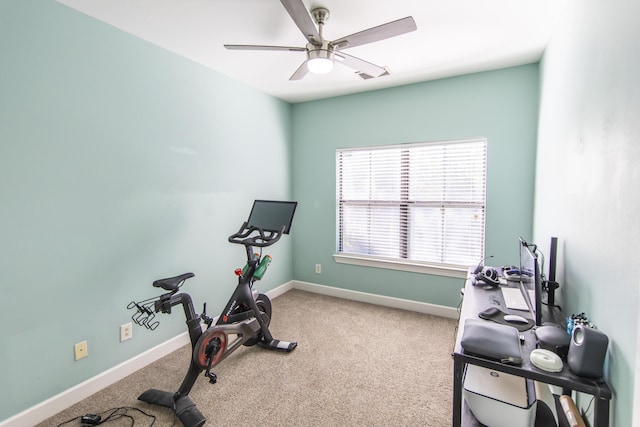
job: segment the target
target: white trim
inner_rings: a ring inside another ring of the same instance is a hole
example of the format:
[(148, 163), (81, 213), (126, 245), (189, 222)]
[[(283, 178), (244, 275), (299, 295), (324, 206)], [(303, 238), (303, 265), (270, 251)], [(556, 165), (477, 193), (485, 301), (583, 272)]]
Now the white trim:
[(293, 281), (293, 288), (310, 292), (351, 300), (389, 307), (396, 308), (438, 316), (447, 318), (458, 319), (458, 312), (456, 308), (449, 307), (397, 298), (367, 293), (339, 288), (300, 281)]
[(357, 147), (337, 148), (335, 152), (344, 152), (367, 151), (382, 149), (396, 149), (400, 147), (413, 147), (432, 146), (469, 143), (482, 141), (487, 143), (488, 139), (485, 137), (477, 137), (471, 138), (449, 140), (440, 140), (417, 142), (402, 142), (395, 144), (378, 145), (362, 147)]
[[(180, 348), (190, 342), (188, 333), (184, 332), (146, 351), (72, 387), (7, 419), (0, 422), (0, 427), (19, 427), (38, 424), (66, 409), (76, 403), (105, 388)], [(269, 291), (265, 292), (271, 300), (285, 293), (293, 288), (293, 282), (288, 282)]]
[(294, 281), (290, 281), (271, 290), (266, 292), (266, 294), (270, 299), (274, 299), (284, 294), (290, 290), (294, 288)]
[(335, 262), (343, 264), (348, 264), (362, 266), (388, 269), (427, 274), (464, 279), (468, 276), (468, 266), (464, 267), (450, 267), (430, 265), (378, 258), (367, 257), (355, 255), (335, 254), (333, 256)]

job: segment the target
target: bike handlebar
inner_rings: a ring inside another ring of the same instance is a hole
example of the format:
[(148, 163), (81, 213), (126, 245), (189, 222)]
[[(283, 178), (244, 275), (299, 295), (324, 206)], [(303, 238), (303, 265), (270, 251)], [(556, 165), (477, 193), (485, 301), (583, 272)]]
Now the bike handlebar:
[(251, 246), (260, 247), (267, 247), (272, 245), (280, 239), (286, 227), (283, 225), (280, 230), (276, 231), (270, 230), (266, 231), (261, 228), (253, 226), (248, 226), (248, 222), (244, 222), (239, 231), (229, 236), (228, 241), (235, 244), (241, 244), (247, 247)]

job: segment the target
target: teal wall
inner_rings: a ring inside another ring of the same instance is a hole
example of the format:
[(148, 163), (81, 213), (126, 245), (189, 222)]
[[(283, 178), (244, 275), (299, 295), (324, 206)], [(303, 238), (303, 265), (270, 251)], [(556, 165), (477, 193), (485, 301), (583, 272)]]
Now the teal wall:
[[(539, 162), (537, 167), (534, 232), (536, 241), (546, 244), (551, 235), (559, 237), (559, 263), (560, 299), (567, 313), (585, 312), (598, 328), (609, 336), (610, 341), (605, 373), (614, 391), (613, 426), (640, 426), (640, 385), (637, 373), (640, 366), (640, 263), (637, 250), (640, 239), (640, 119), (640, 27), (637, 22), (640, 11), (640, 3), (636, 1), (603, 2), (570, 0), (541, 64), (541, 102), (538, 147)], [(588, 406), (590, 398), (584, 398), (583, 407)]]
[[(290, 152), (291, 106), (50, 0), (2, 0), (0, 7), (0, 235), (0, 270), (2, 279), (0, 420), (10, 417), (185, 331), (182, 311), (160, 317), (161, 325), (154, 333), (136, 326), (133, 340), (119, 344), (119, 325), (129, 321), (128, 302), (158, 295), (152, 280), (192, 270), (197, 275), (186, 284), (199, 311), (206, 300), (211, 314), (221, 309), (235, 285), (234, 269), (244, 264), (245, 248), (227, 243), (227, 236), (239, 229), (255, 198), (291, 199)], [(262, 284), (264, 291), (292, 280), (291, 240), (288, 236), (270, 250), (275, 259)], [(87, 339), (89, 358), (73, 361), (73, 344)]]
[[(294, 275), (297, 280), (453, 307), (459, 303), (460, 279), (334, 263), (333, 256), (336, 252), (336, 233), (335, 152), (337, 148), (368, 146), (427, 141), (484, 137), (488, 139), (486, 254), (496, 256), (491, 262), (495, 265), (518, 263), (517, 240), (520, 235), (528, 238), (531, 234), (538, 99), (538, 65), (533, 64), (512, 68), (299, 104), (293, 105), (293, 193), (302, 206), (298, 214), (296, 236), (294, 240)], [(315, 274), (316, 263), (322, 264), (322, 275)]]

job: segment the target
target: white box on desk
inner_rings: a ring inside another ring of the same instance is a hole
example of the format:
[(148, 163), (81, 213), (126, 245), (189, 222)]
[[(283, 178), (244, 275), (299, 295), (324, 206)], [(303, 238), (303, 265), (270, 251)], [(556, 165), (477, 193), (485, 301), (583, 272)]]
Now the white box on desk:
[(463, 395), (469, 408), (479, 422), (489, 427), (533, 427), (535, 422), (536, 408), (536, 399), (533, 381), (528, 379), (474, 365), (468, 364), (466, 367), (463, 382)]

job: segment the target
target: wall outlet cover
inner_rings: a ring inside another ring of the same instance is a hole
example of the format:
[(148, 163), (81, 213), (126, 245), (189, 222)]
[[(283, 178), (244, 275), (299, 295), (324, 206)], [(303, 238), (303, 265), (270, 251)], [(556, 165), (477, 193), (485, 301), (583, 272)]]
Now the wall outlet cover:
[(81, 342), (74, 345), (74, 357), (76, 361), (88, 356), (88, 344), (86, 340)]
[(122, 342), (128, 340), (132, 338), (132, 331), (133, 331), (132, 327), (132, 323), (127, 323), (120, 326), (120, 342)]

